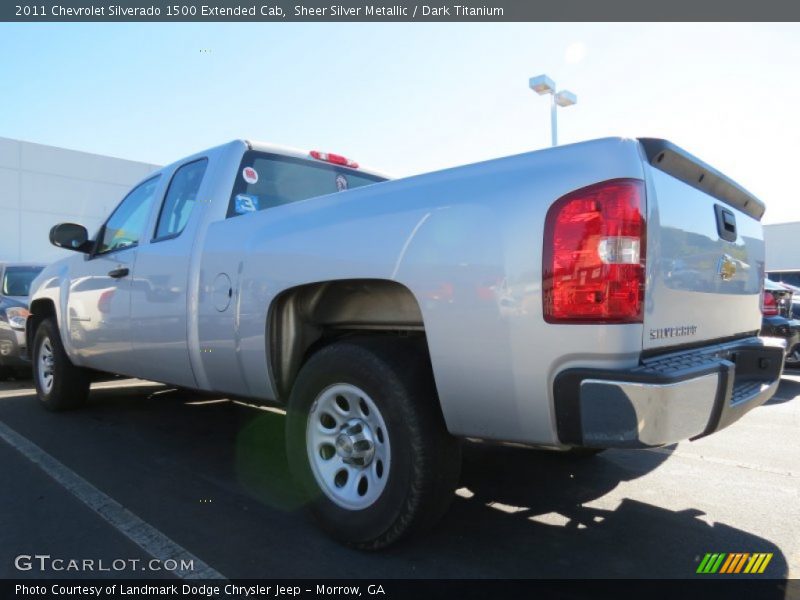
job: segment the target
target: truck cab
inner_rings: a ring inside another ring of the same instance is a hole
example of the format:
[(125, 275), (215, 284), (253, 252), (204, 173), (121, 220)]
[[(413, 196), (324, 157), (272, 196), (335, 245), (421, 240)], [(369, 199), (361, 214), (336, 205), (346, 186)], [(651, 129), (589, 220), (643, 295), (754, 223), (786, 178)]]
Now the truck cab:
[[(71, 239), (65, 247), (84, 251), (49, 266), (44, 276), (50, 278), (35, 300), (36, 306), (48, 306), (57, 315), (65, 351), (75, 364), (115, 374), (146, 378), (188, 388), (209, 389), (208, 377), (192, 366), (192, 357), (202, 362), (200, 343), (199, 295), (212, 297), (211, 311), (229, 303), (233, 294), (230, 282), (235, 273), (228, 267), (211, 276), (203, 267), (199, 247), (211, 222), (230, 217), (385, 180), (386, 176), (345, 163), (337, 155), (315, 152), (311, 153), (247, 141), (236, 141), (189, 157), (158, 170), (132, 188), (92, 238), (80, 231), (78, 241)], [(77, 226), (63, 226), (50, 239), (58, 245), (58, 235), (73, 235)], [(223, 196), (227, 201), (209, 201)]]

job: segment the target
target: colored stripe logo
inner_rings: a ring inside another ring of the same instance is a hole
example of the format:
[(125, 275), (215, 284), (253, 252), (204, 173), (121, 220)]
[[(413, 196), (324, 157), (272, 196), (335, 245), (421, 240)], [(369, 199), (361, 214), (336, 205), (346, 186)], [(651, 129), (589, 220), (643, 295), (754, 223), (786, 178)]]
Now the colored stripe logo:
[(737, 574), (741, 573), (750, 574), (760, 574), (764, 572), (773, 557), (773, 553), (706, 553), (704, 557), (697, 568), (696, 573), (701, 574)]

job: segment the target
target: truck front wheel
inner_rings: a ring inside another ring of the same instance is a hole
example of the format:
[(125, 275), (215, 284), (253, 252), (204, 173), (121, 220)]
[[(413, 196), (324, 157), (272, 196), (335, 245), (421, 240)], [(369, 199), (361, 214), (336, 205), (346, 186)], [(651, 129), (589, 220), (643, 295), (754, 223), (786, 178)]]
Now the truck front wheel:
[(53, 411), (57, 411), (75, 408), (85, 403), (90, 388), (90, 378), (87, 371), (72, 364), (63, 347), (55, 319), (49, 318), (41, 322), (35, 333), (32, 358), (34, 380), (39, 400), (46, 409)]
[(294, 386), (287, 410), (287, 450), (292, 473), (308, 499), (308, 508), (321, 527), (338, 540), (357, 548), (376, 550), (434, 524), (449, 506), (458, 482), (461, 461), (460, 443), (447, 432), (437, 400), (427, 353), (420, 341), (364, 338), (360, 340), (337, 342), (320, 350), (302, 367)]

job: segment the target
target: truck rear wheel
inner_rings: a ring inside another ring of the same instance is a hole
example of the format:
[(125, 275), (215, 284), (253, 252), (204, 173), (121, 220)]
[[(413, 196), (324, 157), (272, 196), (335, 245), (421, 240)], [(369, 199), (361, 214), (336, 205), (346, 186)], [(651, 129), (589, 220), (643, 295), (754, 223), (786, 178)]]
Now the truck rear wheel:
[(420, 342), (366, 337), (362, 340), (337, 342), (320, 350), (302, 367), (294, 386), (287, 410), (287, 450), (292, 473), (308, 499), (308, 508), (321, 527), (338, 540), (359, 549), (374, 550), (387, 546), (408, 535), (428, 528), (438, 520), (452, 501), (461, 466), (460, 443), (447, 432), (438, 403), (427, 353)]
[(53, 411), (59, 411), (75, 408), (84, 404), (88, 397), (90, 378), (88, 371), (72, 364), (63, 347), (55, 320), (49, 317), (41, 322), (35, 333), (32, 358), (34, 380), (39, 400), (46, 409)]

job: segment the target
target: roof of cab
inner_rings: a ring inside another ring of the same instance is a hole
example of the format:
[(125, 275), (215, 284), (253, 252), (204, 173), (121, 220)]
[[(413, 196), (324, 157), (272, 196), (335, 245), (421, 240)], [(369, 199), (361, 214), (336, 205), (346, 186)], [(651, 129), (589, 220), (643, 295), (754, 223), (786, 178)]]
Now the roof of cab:
[[(316, 162), (316, 159), (312, 158), (309, 151), (305, 151), (297, 148), (272, 144), (251, 140), (242, 140), (248, 147), (254, 150), (276, 154)], [(393, 177), (384, 172), (378, 170), (365, 167), (358, 161), (359, 165), (358, 168), (352, 170), (387, 179), (392, 179)], [(334, 165), (347, 169), (351, 168), (340, 165)]]

